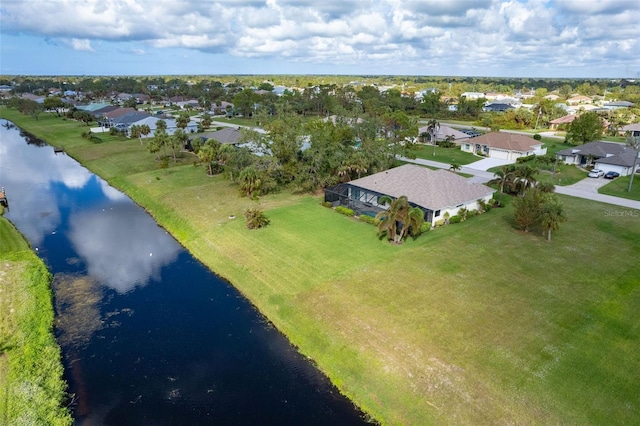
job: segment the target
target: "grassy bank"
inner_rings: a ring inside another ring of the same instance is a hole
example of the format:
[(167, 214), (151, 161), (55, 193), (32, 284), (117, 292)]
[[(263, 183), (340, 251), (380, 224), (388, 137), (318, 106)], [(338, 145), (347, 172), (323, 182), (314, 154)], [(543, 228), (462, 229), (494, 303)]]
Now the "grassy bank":
[(247, 231), (241, 218), (243, 210), (257, 202), (238, 198), (235, 186), (220, 177), (207, 177), (203, 169), (186, 163), (162, 172), (135, 140), (92, 144), (74, 135), (79, 129), (72, 126), (64, 138), (57, 138), (41, 123), (15, 115), (12, 120), (55, 145), (64, 145), (67, 151), (147, 207), (186, 247), (213, 270), (230, 280), (306, 355), (312, 358), (340, 389), (376, 419), (385, 424), (476, 424), (499, 423), (538, 424), (628, 424), (636, 422), (640, 404), (640, 385), (635, 376), (640, 367), (640, 319), (640, 274), (637, 260), (640, 253), (640, 220), (634, 215), (611, 215), (612, 206), (561, 196), (569, 219), (548, 243), (540, 234), (515, 231), (511, 207), (497, 209), (459, 224), (442, 227), (397, 247), (378, 240), (374, 227), (340, 215), (319, 205), (319, 197), (278, 194), (261, 198), (260, 204), (272, 222), (266, 229)]
[(27, 243), (14, 227), (4, 217), (0, 218), (0, 424), (7, 425), (31, 424), (36, 425), (71, 425), (71, 416), (61, 405), (65, 397), (66, 384), (62, 379), (63, 370), (60, 361), (60, 350), (52, 334), (52, 329), (54, 317), (49, 283), (51, 277), (42, 261), (33, 253)]

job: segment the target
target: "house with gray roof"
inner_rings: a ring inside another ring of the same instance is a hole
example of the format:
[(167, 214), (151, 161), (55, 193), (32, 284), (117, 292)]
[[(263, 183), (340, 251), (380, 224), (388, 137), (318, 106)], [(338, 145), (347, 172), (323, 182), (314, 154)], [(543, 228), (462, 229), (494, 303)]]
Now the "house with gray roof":
[[(450, 139), (458, 145), (464, 141), (468, 140), (470, 137), (470, 135), (444, 124), (440, 124), (435, 135), (435, 138), (437, 142), (444, 141)], [(429, 126), (423, 126), (418, 129), (418, 134), (420, 138), (424, 139), (425, 143), (429, 141)]]
[(226, 127), (216, 131), (204, 133), (196, 136), (205, 140), (210, 139), (214, 139), (223, 144), (229, 144), (236, 145), (241, 142), (242, 134), (240, 128)]
[(396, 199), (403, 195), (407, 196), (411, 206), (421, 208), (425, 213), (425, 221), (434, 226), (436, 221), (444, 219), (446, 212), (450, 216), (456, 215), (460, 209), (477, 210), (480, 206), (479, 200), (488, 203), (492, 198), (495, 190), (485, 185), (472, 182), (468, 179), (443, 169), (433, 170), (414, 164), (405, 165), (341, 184), (325, 190), (325, 200), (335, 205), (344, 205), (354, 210), (359, 215), (363, 214), (372, 216), (389, 207), (379, 203), (380, 197), (387, 196)]
[(519, 157), (533, 155), (542, 155), (546, 154), (546, 148), (542, 148), (542, 142), (536, 140), (531, 137), (525, 135), (505, 132), (491, 132), (462, 143), (461, 150), (486, 156), (492, 158), (515, 161)]
[[(572, 164), (584, 167), (588, 165), (593, 164), (595, 168), (602, 170), (606, 173), (610, 171), (616, 172), (623, 176), (631, 175), (634, 163), (634, 159), (639, 154), (634, 150), (621, 143), (596, 141), (556, 152), (556, 158), (566, 164)], [(640, 159), (636, 165), (636, 172), (640, 166)]]
[(623, 135), (628, 133), (631, 136), (636, 137), (640, 137), (640, 123), (634, 123), (620, 127), (620, 131)]

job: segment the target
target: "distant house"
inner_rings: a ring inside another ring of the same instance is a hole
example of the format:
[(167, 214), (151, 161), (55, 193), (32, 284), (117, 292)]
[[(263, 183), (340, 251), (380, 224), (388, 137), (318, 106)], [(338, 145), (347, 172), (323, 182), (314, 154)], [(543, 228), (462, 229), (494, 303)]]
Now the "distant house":
[(590, 104), (594, 101), (590, 97), (582, 95), (578, 95), (568, 98), (566, 102), (568, 105), (589, 104)]
[(224, 115), (228, 113), (226, 112), (233, 110), (234, 106), (234, 104), (226, 101), (220, 101), (216, 104), (212, 105), (211, 109), (213, 113), (213, 115)]
[(567, 125), (574, 121), (577, 117), (578, 116), (574, 114), (570, 114), (550, 121), (550, 128), (551, 130), (555, 130), (562, 126)]
[(620, 128), (620, 132), (624, 135), (628, 132), (631, 136), (636, 137), (640, 137), (640, 123), (635, 123), (623, 126)]
[[(150, 116), (130, 124), (125, 131), (128, 137), (130, 134), (130, 130), (131, 126), (136, 125), (140, 126), (145, 125), (149, 126), (151, 133), (145, 137), (154, 137), (157, 129), (157, 123), (161, 118)], [(166, 122), (166, 131), (168, 135), (173, 135), (178, 129), (176, 120), (171, 118), (166, 119), (162, 119)], [(188, 134), (197, 132), (198, 127), (196, 121), (190, 120), (184, 130), (184, 132)]]
[(485, 98), (485, 94), (481, 92), (465, 92), (461, 94), (460, 97), (464, 97), (468, 100), (473, 100)]
[[(441, 124), (437, 130), (435, 137), (436, 141), (440, 142), (441, 141), (450, 140), (454, 143), (459, 144), (469, 139), (470, 135), (461, 131), (454, 129), (447, 125)], [(418, 129), (418, 134), (420, 138), (424, 138), (424, 142), (429, 142), (429, 138), (428, 134), (429, 126), (423, 126)]]
[(196, 136), (204, 140), (214, 139), (223, 144), (229, 144), (236, 145), (241, 143), (242, 133), (239, 128), (225, 127), (226, 128), (212, 132), (207, 132)]
[(512, 105), (505, 103), (492, 103), (485, 105), (482, 109), (486, 112), (505, 112), (512, 109), (516, 109)]
[(150, 117), (150, 114), (142, 111), (134, 111), (116, 117), (109, 120), (110, 127), (114, 128), (121, 131), (126, 131), (135, 123), (145, 118)]
[[(631, 174), (633, 169), (634, 159), (637, 155), (636, 151), (621, 143), (596, 141), (575, 147), (559, 151), (555, 154), (557, 158), (566, 164), (572, 164), (580, 166), (586, 166), (590, 164), (606, 172), (611, 171), (617, 172), (622, 176), (626, 176)], [(637, 161), (636, 170), (640, 167), (640, 161)]]
[(526, 135), (502, 132), (491, 132), (462, 143), (461, 148), (462, 151), (474, 153), (493, 158), (508, 160), (515, 160), (519, 157), (533, 155), (542, 155), (546, 154), (546, 148), (542, 148), (542, 143)]
[(445, 170), (433, 170), (412, 164), (405, 165), (332, 187), (325, 190), (325, 201), (331, 202), (335, 205), (343, 205), (353, 209), (359, 215), (369, 215), (373, 216), (379, 212), (385, 210), (388, 206), (379, 204), (380, 197), (387, 196), (396, 199), (404, 195), (408, 197), (409, 202), (412, 206), (421, 208), (425, 213), (425, 221), (433, 226), (437, 220), (444, 219), (446, 212), (450, 216), (456, 215), (462, 207), (468, 210), (477, 210), (479, 206), (478, 200), (489, 202), (496, 190), (479, 183), (472, 183), (466, 178)]
[(559, 99), (560, 97), (559, 95), (551, 93), (544, 96), (544, 99), (552, 100), (554, 101)]
[(602, 108), (609, 110), (613, 110), (623, 108), (630, 108), (634, 106), (635, 106), (635, 104), (631, 102), (625, 101), (618, 101), (614, 102), (605, 103)]

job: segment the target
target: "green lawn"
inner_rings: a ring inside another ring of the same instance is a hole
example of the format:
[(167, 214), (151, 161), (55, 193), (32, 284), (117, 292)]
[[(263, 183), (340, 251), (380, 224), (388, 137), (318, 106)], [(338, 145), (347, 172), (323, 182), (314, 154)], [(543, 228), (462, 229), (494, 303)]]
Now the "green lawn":
[(547, 155), (555, 155), (559, 151), (566, 149), (572, 148), (575, 146), (565, 143), (564, 143), (562, 139), (557, 139), (544, 137), (540, 140), (543, 142), (543, 148), (547, 148)]
[(409, 149), (408, 156), (411, 157), (435, 161), (447, 164), (451, 164), (455, 162), (460, 165), (465, 165), (480, 160), (481, 158), (470, 153), (461, 151), (459, 147), (449, 148), (435, 147), (435, 156), (434, 153), (434, 147), (431, 145), (426, 145), (418, 144)]
[(31, 251), (29, 245), (14, 227), (0, 215), (0, 424), (5, 425), (31, 424), (38, 425), (71, 425), (70, 413), (62, 405), (65, 398), (66, 384), (62, 378), (63, 369), (60, 360), (60, 350), (54, 338), (52, 329), (54, 318), (50, 286), (50, 277), (43, 262)]
[(630, 193), (628, 189), (631, 176), (624, 176), (614, 179), (608, 184), (599, 189), (599, 193), (619, 197), (640, 201), (640, 174), (635, 174)]
[[(272, 224), (255, 232), (244, 229), (242, 211), (257, 202), (237, 197), (236, 187), (218, 176), (208, 178), (201, 167), (179, 165), (163, 172), (140, 156), (149, 169), (134, 163), (135, 154), (121, 155), (116, 166), (109, 158), (120, 155), (116, 148), (105, 157), (105, 147), (84, 142), (84, 148), (68, 142), (71, 156), (81, 151), (90, 168), (112, 173), (111, 182), (128, 192), (145, 207), (197, 257), (236, 286), (307, 356), (313, 359), (344, 393), (382, 424), (634, 424), (640, 411), (640, 383), (635, 372), (640, 370), (640, 273), (637, 268), (640, 251), (640, 222), (635, 215), (610, 216), (610, 205), (561, 196), (568, 218), (548, 243), (539, 231), (525, 233), (515, 230), (512, 207), (500, 208), (458, 224), (438, 228), (398, 247), (376, 239), (376, 228), (321, 207), (319, 196), (269, 195), (259, 201)], [(67, 144), (43, 133), (53, 144)], [(31, 119), (19, 119), (22, 125), (30, 127)]]

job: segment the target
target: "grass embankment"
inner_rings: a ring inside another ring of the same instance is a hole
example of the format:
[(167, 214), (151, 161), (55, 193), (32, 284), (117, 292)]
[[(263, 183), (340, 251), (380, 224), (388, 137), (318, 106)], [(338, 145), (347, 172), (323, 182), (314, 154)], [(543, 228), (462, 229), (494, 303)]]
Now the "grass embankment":
[[(237, 197), (235, 186), (219, 177), (207, 177), (202, 168), (184, 165), (165, 170), (138, 171), (146, 153), (133, 164), (113, 162), (117, 143), (85, 145), (68, 151), (78, 158), (93, 158), (85, 164), (98, 170), (142, 204), (196, 256), (242, 291), (304, 354), (314, 359), (339, 388), (370, 414), (384, 424), (476, 424), (499, 423), (538, 424), (627, 424), (636, 422), (640, 404), (640, 384), (634, 373), (640, 369), (640, 322), (637, 313), (640, 308), (640, 219), (632, 215), (612, 215), (613, 206), (561, 196), (569, 219), (548, 243), (540, 234), (516, 232), (510, 206), (435, 230), (397, 247), (375, 239), (375, 228), (321, 207), (318, 198), (283, 194), (264, 197), (260, 202), (272, 222), (266, 229), (246, 231), (240, 214), (255, 202)], [(41, 137), (64, 146), (65, 140), (52, 140), (44, 128)], [(32, 120), (22, 117), (16, 123), (30, 128)], [(138, 141), (130, 141), (120, 149), (134, 149)], [(123, 154), (119, 162), (134, 158)]]
[(66, 384), (62, 379), (63, 370), (60, 360), (60, 350), (52, 334), (52, 329), (54, 317), (50, 289), (50, 275), (42, 261), (31, 251), (28, 244), (15, 228), (4, 218), (0, 216), (0, 424), (7, 425), (29, 424), (38, 425), (68, 425), (72, 424), (69, 412), (61, 406), (65, 398)]

